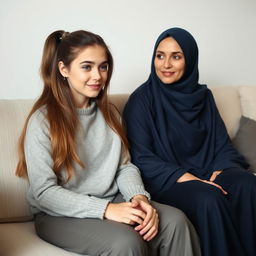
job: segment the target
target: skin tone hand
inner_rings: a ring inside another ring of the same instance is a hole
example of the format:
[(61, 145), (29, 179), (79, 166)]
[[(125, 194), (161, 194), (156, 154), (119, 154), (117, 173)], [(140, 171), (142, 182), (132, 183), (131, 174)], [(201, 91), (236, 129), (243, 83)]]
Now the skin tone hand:
[(142, 225), (146, 217), (146, 213), (138, 207), (140, 205), (136, 202), (125, 202), (121, 203), (109, 203), (106, 209), (104, 217), (107, 219), (126, 224), (133, 225), (135, 224)]
[(197, 177), (189, 173), (186, 173), (181, 176), (177, 181), (179, 183), (192, 180), (198, 180), (205, 183), (215, 186), (221, 190), (223, 194), (225, 194), (226, 196), (227, 193), (221, 186), (213, 182), (217, 176), (218, 175), (222, 172), (219, 170), (214, 172), (213, 173), (209, 181), (208, 180), (204, 180), (200, 179)]
[(143, 211), (146, 215), (144, 219), (143, 223), (142, 223), (135, 227), (135, 230), (139, 232), (140, 235), (142, 235), (144, 240), (149, 241), (153, 239), (156, 235), (158, 232), (159, 219), (158, 216), (156, 209), (153, 208), (148, 201), (148, 200), (145, 196), (141, 195), (137, 195), (132, 199), (132, 203), (136, 203), (136, 209), (139, 209)]
[(216, 178), (222, 171), (223, 170), (217, 170), (213, 172), (210, 178), (210, 181), (213, 182)]
[(131, 225), (137, 224), (135, 230), (139, 232), (140, 235), (142, 235), (144, 240), (149, 241), (154, 238), (158, 231), (158, 227), (159, 219), (155, 209), (149, 204), (148, 200), (145, 196), (141, 195), (136, 195), (138, 196), (133, 197), (132, 202), (116, 203), (109, 203), (106, 209), (104, 218), (123, 223)]

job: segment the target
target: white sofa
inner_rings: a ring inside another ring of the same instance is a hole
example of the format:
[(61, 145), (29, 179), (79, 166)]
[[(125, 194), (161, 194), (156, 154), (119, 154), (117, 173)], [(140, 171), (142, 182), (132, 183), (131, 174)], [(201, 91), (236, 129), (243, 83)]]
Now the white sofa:
[[(14, 174), (17, 161), (17, 141), (20, 134), (25, 119), (34, 101), (32, 100), (0, 100), (0, 194), (0, 256), (54, 256), (77, 255), (58, 248), (38, 238), (34, 231), (33, 219), (26, 201), (26, 192), (28, 187), (28, 183), (26, 179), (17, 178)], [(233, 138), (238, 130), (239, 126), (239, 121), (242, 114), (256, 120), (256, 87), (249, 87), (243, 86), (241, 87), (218, 87), (212, 89), (218, 108), (227, 128), (230, 137)], [(112, 102), (122, 111), (128, 95), (124, 94), (120, 95), (111, 95)]]

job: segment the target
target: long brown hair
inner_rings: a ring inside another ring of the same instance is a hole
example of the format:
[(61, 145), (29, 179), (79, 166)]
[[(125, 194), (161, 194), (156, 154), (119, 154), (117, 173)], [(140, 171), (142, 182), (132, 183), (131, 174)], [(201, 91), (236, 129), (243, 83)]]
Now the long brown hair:
[(44, 83), (43, 92), (34, 105), (26, 120), (25, 124), (20, 137), (18, 147), (19, 159), (16, 170), (16, 175), (20, 177), (27, 175), (27, 167), (25, 159), (24, 147), (24, 143), (28, 122), (33, 113), (45, 105), (47, 112), (46, 117), (49, 123), (49, 133), (52, 149), (52, 154), (53, 164), (52, 168), (58, 178), (60, 178), (60, 173), (63, 168), (67, 173), (67, 182), (74, 174), (73, 164), (76, 162), (83, 167), (85, 163), (82, 163), (77, 154), (76, 149), (75, 135), (78, 128), (79, 122), (74, 101), (67, 81), (63, 79), (58, 67), (59, 60), (69, 69), (71, 63), (78, 55), (82, 50), (89, 46), (98, 45), (104, 48), (106, 52), (108, 64), (108, 75), (106, 83), (96, 99), (97, 104), (103, 115), (107, 123), (119, 136), (122, 142), (125, 151), (125, 155), (128, 156), (128, 142), (115, 107), (109, 102), (107, 93), (113, 69), (113, 58), (107, 46), (104, 41), (100, 36), (90, 32), (81, 30), (70, 33), (60, 30), (58, 30), (49, 35), (45, 42), (40, 70), (42, 79)]

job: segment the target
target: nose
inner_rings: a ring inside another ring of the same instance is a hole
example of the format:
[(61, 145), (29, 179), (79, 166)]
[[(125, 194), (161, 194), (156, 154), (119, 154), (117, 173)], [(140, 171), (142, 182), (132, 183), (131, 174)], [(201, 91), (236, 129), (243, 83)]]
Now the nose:
[(92, 74), (92, 78), (93, 80), (98, 81), (101, 79), (101, 74), (99, 70), (97, 69), (99, 68), (94, 68)]
[(165, 58), (164, 63), (164, 68), (166, 68), (167, 69), (172, 67), (172, 64), (170, 58)]

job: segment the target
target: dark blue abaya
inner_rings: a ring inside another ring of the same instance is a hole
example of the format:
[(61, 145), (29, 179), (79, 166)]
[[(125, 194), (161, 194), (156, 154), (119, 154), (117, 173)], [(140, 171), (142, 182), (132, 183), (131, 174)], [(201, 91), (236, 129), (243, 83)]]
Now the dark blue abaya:
[[(161, 33), (155, 45), (151, 68), (151, 73), (147, 81), (138, 88), (130, 97), (124, 111), (124, 116), (130, 145), (132, 161), (140, 168), (146, 188), (151, 194), (154, 200), (177, 207), (185, 212), (195, 226), (201, 239), (202, 250), (203, 256), (241, 256), (245, 255), (256, 256), (256, 177), (244, 170), (249, 167), (242, 157), (232, 146), (224, 124), (216, 107), (212, 93), (206, 86), (198, 83), (198, 50), (197, 45), (192, 35), (183, 29), (173, 28)], [(164, 84), (156, 74), (154, 66), (155, 52), (160, 42), (167, 37), (173, 37), (180, 46), (184, 54), (186, 67), (183, 77), (177, 82), (170, 84)], [(221, 190), (212, 185), (196, 180), (178, 183), (177, 179), (187, 172), (207, 181), (215, 170), (222, 170), (221, 174), (217, 176), (215, 183), (220, 184), (229, 194), (224, 196)]]

